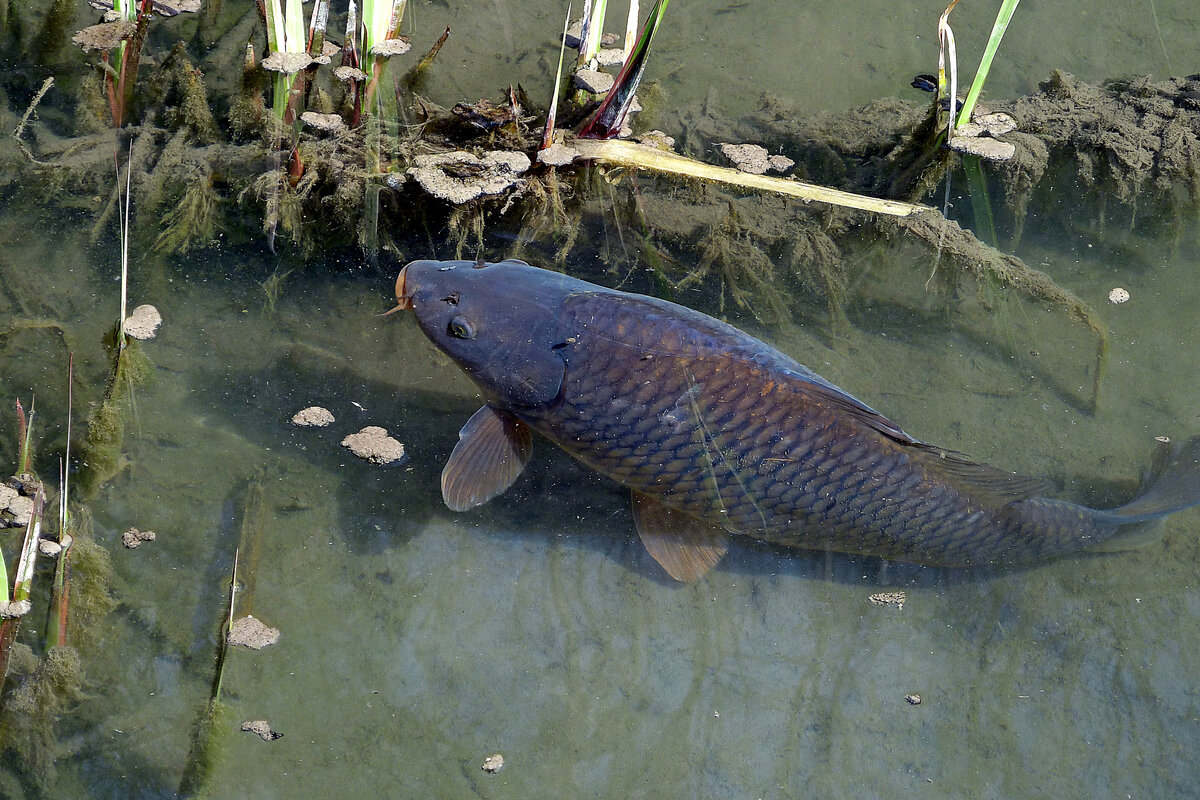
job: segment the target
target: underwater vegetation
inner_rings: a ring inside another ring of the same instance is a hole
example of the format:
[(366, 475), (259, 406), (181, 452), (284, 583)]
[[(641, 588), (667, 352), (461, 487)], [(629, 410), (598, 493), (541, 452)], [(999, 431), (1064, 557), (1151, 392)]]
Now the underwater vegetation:
[[(774, 325), (801, 309), (823, 310), (830, 337), (847, 328), (846, 306), (860, 289), (852, 266), (896, 236), (923, 244), (930, 267), (925, 289), (952, 300), (965, 282), (1056, 309), (1095, 336), (1091, 394), (1078, 402), (1094, 408), (1104, 367), (1105, 331), (1093, 307), (1010, 254), (1050, 184), (1069, 169), (1104, 223), (1134, 226), (1166, 207), (1180, 237), (1200, 206), (1200, 118), (1193, 79), (1127, 80), (1095, 88), (1058, 73), (1037, 94), (979, 109), (981, 115), (1007, 115), (1013, 124), (974, 135), (1012, 147), (1012, 156), (998, 160), (941, 148), (947, 114), (939, 106), (887, 98), (850, 112), (806, 118), (765, 98), (761, 112), (739, 121), (682, 115), (689, 128), (687, 152), (710, 152), (722, 141), (755, 141), (795, 162), (791, 178), (752, 176), (673, 153), (670, 138), (647, 130), (654, 112), (637, 112), (638, 93), (653, 107), (666, 102), (641, 77), (667, 3), (652, 8), (642, 33), (616, 53), (627, 65), (610, 94), (589, 92), (568, 81), (545, 110), (520, 86), (505, 89), (500, 100), (464, 100), (447, 109), (418, 92), (449, 33), (433, 30), (423, 58), (400, 33), (406, 3), (383, 3), (342, 11), (321, 0), (304, 19), (297, 8), (267, 3), (257, 13), (206, 3), (191, 42), (167, 42), (189, 14), (157, 18), (142, 4), (124, 4), (123, 19), (77, 41), (102, 60), (92, 70), (63, 75), (32, 98), (18, 129), (20, 182), (53, 202), (85, 211), (97, 241), (110, 228), (123, 195), (113, 180), (113, 151), (129, 151), (135, 250), (157, 260), (222, 242), (274, 247), (278, 239), (303, 252), (347, 246), (404, 254), (409, 239), (450, 239), (457, 257), (482, 250), (487, 230), (510, 230), (507, 257), (550, 246), (558, 263), (580, 248), (593, 249), (607, 269), (626, 274), (636, 258), (653, 265), (647, 286), (668, 296), (702, 285), (715, 287), (721, 303), (717, 309)], [(976, 235), (931, 208), (946, 176), (965, 174)], [(597, 70), (603, 54), (603, 13), (580, 35), (576, 70)], [(41, 122), (35, 111), (49, 97), (76, 112), (71, 126)], [(637, 172), (664, 176), (648, 194), (634, 187)], [(216, 71), (217, 56), (235, 54), (239, 68), (232, 76)], [(704, 216), (695, 202), (726, 209), (719, 219), (686, 225)], [(585, 136), (631, 135), (642, 143), (574, 138), (573, 126)], [(45, 18), (40, 36), (68, 36), (61, 22)], [(330, 19), (346, 23), (340, 48), (331, 36)], [(800, 192), (804, 202), (772, 200), (777, 191)], [(156, 52), (150, 63), (138, 62), (142, 51)], [(93, 414), (100, 431), (108, 411)], [(102, 474), (116, 466), (99, 457)]]
[[(676, 110), (687, 135), (675, 140), (656, 130), (672, 100), (655, 78), (654, 31), (671, 20), (664, 1), (605, 39), (604, 19), (593, 17), (576, 38), (577, 56), (560, 56), (556, 87), (510, 85), (501, 74), (490, 97), (430, 97), (426, 86), (451, 32), (436, 20), (436, 4), (414, 25), (404, 2), (239, 4), (209, 0), (197, 10), (164, 17), (150, 1), (117, 0), (117, 18), (79, 39), (76, 3), (1, 4), (0, 34), (25, 61), (4, 80), (5, 141), (0, 150), (0, 189), (47, 214), (66, 216), (104, 250), (119, 225), (149, 280), (165, 285), (166, 265), (182, 254), (278, 250), (300, 263), (310, 254), (346, 250), (353, 261), (421, 255), (515, 257), (582, 271), (591, 280), (695, 304), (711, 314), (766, 329), (800, 318), (836, 349), (874, 303), (892, 303), (934, 320), (949, 319), (1046, 381), (1079, 409), (1094, 411), (1101, 401), (1110, 334), (1100, 311), (1057, 281), (1054, 264), (1031, 265), (1012, 254), (1039, 216), (1070, 188), (1081, 229), (1093, 220), (1112, 232), (1166, 227), (1178, 243), (1193, 237), (1200, 194), (1200, 78), (1123, 79), (1095, 85), (1056, 72), (1028, 97), (986, 100), (987, 107), (951, 112), (957, 92), (935, 76), (933, 100), (883, 98), (857, 109), (812, 117), (765, 96), (757, 113), (727, 120), (697, 109)], [(96, 742), (80, 740), (88, 697), (102, 686), (87, 657), (113, 627), (157, 638), (180, 661), (188, 646), (144, 611), (90, 535), (89, 501), (122, 479), (140, 395), (156, 371), (142, 344), (125, 341), (119, 327), (90, 343), (104, 357), (91, 365), (83, 432), (74, 448), (56, 433), (27, 424), (10, 460), (18, 495), (44, 509), (41, 540), (69, 538), (54, 560), (26, 561), (34, 577), (27, 603), (61, 624), (43, 637), (4, 621), (0, 743), (5, 762), (0, 795), (52, 785), (56, 761)], [(255, 478), (234, 502), (241, 514), (238, 554), (217, 554), (248, 567), (201, 626), (216, 635), (216, 656), (190, 668), (214, 676), (210, 695), (197, 699), (182, 794), (202, 794), (234, 721), (221, 693), (231, 616), (253, 600), (256, 530), (264, 526), (263, 479)], [(62, 361), (89, 344), (44, 298), (44, 289), (15, 258), (0, 255), (0, 353), (31, 347)], [(1073, 343), (1074, 372), (1060, 375), (1016, 341), (1013, 319), (1029, 308), (1050, 312)], [(740, 164), (711, 164), (722, 145), (747, 142), (792, 163), (782, 176), (751, 176)], [(30, 524), (0, 531), (4, 563), (13, 575), (34, 536)], [(1003, 161), (942, 146), (951, 120), (958, 138), (1000, 143), (1013, 150)], [(35, 472), (52, 470), (52, 457), (28, 457), (28, 445), (61, 451), (75, 488), (49, 486)], [(270, 271), (256, 300), (273, 313), (293, 268)], [(984, 116), (1007, 115), (1012, 128), (986, 127)], [(948, 196), (962, 212), (955, 220), (941, 211)], [(55, 401), (39, 394), (38, 421)], [(528, 34), (557, 42), (558, 28)]]

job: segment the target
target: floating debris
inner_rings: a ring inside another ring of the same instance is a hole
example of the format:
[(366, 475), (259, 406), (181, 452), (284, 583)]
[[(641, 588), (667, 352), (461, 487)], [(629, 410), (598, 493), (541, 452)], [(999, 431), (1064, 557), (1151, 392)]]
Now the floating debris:
[(956, 151), (993, 161), (1008, 161), (1014, 157), (1016, 150), (1015, 145), (992, 138), (981, 136), (971, 136), (962, 133), (962, 129), (968, 126), (961, 126), (956, 131), (956, 135), (950, 140), (949, 147)]
[(411, 44), (405, 39), (397, 38), (383, 40), (375, 44), (370, 51), (371, 55), (382, 57), (389, 57), (406, 53), (411, 49)]
[(1121, 287), (1116, 287), (1109, 292), (1108, 297), (1111, 304), (1122, 304), (1128, 302), (1131, 297), (1130, 293), (1125, 289)]
[(33, 498), (22, 495), (19, 495), (9, 501), (6, 510), (10, 516), (11, 514), (10, 525), (14, 527), (23, 527), (28, 525), (31, 519), (34, 505)]
[(998, 137), (1016, 130), (1017, 124), (1013, 117), (1003, 112), (987, 113), (975, 119), (975, 123), (988, 135), (992, 137)]
[(794, 160), (782, 155), (770, 155), (764, 147), (753, 144), (737, 144), (721, 143), (719, 148), (723, 155), (741, 171), (751, 174), (762, 174), (768, 171), (784, 172), (794, 165)]
[(357, 456), (376, 464), (388, 464), (402, 459), (405, 454), (405, 448), (403, 444), (388, 435), (386, 429), (378, 426), (367, 426), (357, 433), (349, 435), (342, 440), (341, 444)]
[(32, 609), (32, 604), (30, 600), (12, 601), (0, 600), (0, 619), (9, 619), (21, 617), (28, 613)]
[(607, 92), (614, 86), (615, 78), (610, 74), (595, 70), (583, 69), (576, 72), (573, 79), (575, 87), (596, 94), (602, 94)]
[(494, 774), (503, 769), (504, 765), (504, 758), (502, 754), (496, 753), (485, 758), (481, 766), (482, 770), (489, 773)]
[(108, 22), (91, 26), (78, 31), (72, 38), (72, 42), (87, 52), (113, 49), (132, 36), (136, 30), (136, 23), (128, 22)]
[(582, 42), (581, 38), (583, 21), (580, 19), (571, 23), (566, 30), (564, 34), (564, 42), (566, 47), (575, 48), (579, 48)]
[(539, 162), (549, 166), (563, 166), (569, 164), (581, 155), (578, 151), (560, 143), (554, 143), (549, 147), (539, 151), (536, 158)]
[(869, 598), (870, 602), (876, 605), (887, 606), (893, 606), (898, 609), (902, 609), (906, 600), (906, 593), (902, 591), (895, 591), (893, 592), (881, 592), (870, 595)]
[(352, 80), (359, 81), (365, 80), (367, 77), (366, 73), (354, 67), (344, 65), (335, 68), (333, 71), (335, 77), (341, 81), (348, 81)]
[(520, 175), (529, 169), (531, 162), (524, 153), (512, 151), (491, 151), (480, 157), (465, 151), (456, 151), (449, 153), (416, 156), (414, 167), (407, 172), (431, 195), (455, 204), (462, 204), (481, 196), (498, 194), (522, 182)]
[(259, 650), (277, 643), (280, 637), (280, 631), (276, 628), (269, 627), (251, 615), (247, 615), (233, 623), (228, 636), (228, 644)]
[(913, 693), (905, 696), (905, 699), (909, 704), (914, 706), (922, 704), (922, 699), (920, 695)]
[(239, 728), (243, 731), (254, 733), (266, 741), (270, 742), (282, 738), (284, 734), (275, 731), (271, 727), (268, 721), (264, 720), (244, 721)]
[(126, 335), (139, 340), (148, 340), (154, 338), (158, 329), (162, 322), (162, 317), (158, 310), (152, 305), (144, 304), (135, 308), (124, 322), (123, 329)]
[(340, 115), (336, 114), (325, 114), (312, 111), (304, 111), (300, 117), (301, 121), (319, 131), (325, 133), (339, 133), (348, 129), (348, 127)]
[(23, 527), (29, 524), (33, 510), (33, 498), (22, 493), (18, 488), (5, 484), (0, 483), (0, 529), (7, 526)]
[(295, 414), (290, 421), (295, 425), (305, 427), (324, 427), (333, 423), (335, 419), (331, 412), (322, 407), (316, 406), (312, 406), (303, 409)]
[(129, 549), (135, 549), (140, 546), (143, 542), (154, 541), (157, 537), (155, 531), (140, 531), (135, 528), (131, 528), (122, 535), (122, 542), (125, 547)]
[(614, 48), (600, 48), (596, 54), (596, 60), (599, 65), (604, 66), (615, 66), (623, 64), (625, 57), (624, 49)]
[(290, 75), (296, 73), (314, 63), (329, 63), (328, 56), (315, 57), (307, 53), (295, 53), (276, 51), (271, 53), (259, 63), (265, 69)]

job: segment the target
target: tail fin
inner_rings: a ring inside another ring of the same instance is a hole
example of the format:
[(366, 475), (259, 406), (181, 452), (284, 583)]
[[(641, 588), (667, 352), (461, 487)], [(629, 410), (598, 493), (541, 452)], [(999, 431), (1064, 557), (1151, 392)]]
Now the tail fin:
[(1156, 453), (1150, 475), (1143, 493), (1131, 502), (1108, 512), (1117, 523), (1124, 524), (1147, 522), (1190, 507), (1200, 503), (1200, 436), (1196, 436), (1181, 444), (1173, 445), (1165, 442)]
[(1200, 504), (1200, 435), (1180, 444), (1163, 443), (1156, 453), (1141, 495), (1126, 505), (1111, 510), (1095, 512), (1104, 519), (1119, 526), (1115, 535), (1088, 549), (1094, 552), (1117, 552), (1140, 548), (1158, 541), (1164, 533), (1163, 519), (1166, 515)]

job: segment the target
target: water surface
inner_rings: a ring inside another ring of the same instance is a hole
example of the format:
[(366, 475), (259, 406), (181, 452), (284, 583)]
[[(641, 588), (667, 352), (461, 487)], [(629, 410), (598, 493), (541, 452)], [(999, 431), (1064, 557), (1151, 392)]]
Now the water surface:
[[(218, 243), (183, 259), (133, 258), (132, 301), (157, 304), (166, 320), (158, 338), (142, 347), (155, 366), (153, 381), (138, 391), (122, 471), (89, 501), (95, 540), (113, 555), (118, 606), (81, 646), (87, 696), (54, 724), (54, 775), (39, 778), (4, 757), (0, 797), (173, 797), (189, 764), (192, 727), (209, 695), (235, 549), (250, 542), (238, 608), (282, 630), (280, 644), (261, 652), (233, 650), (224, 676), (218, 753), (202, 786), (213, 797), (429, 796), (764, 797), (1192, 797), (1200, 794), (1194, 754), (1200, 747), (1200, 513), (1172, 516), (1161, 539), (1133, 553), (1077, 556), (1015, 572), (957, 572), (737, 542), (711, 575), (691, 586), (670, 582), (636, 540), (625, 492), (539, 441), (528, 471), (508, 493), (476, 511), (455, 515), (441, 504), (437, 475), (479, 398), (471, 385), (404, 314), (382, 318), (399, 260), (385, 255), (376, 264), (347, 251), (301, 254)], [(921, 291), (931, 255), (900, 242), (858, 273), (844, 337), (796, 324), (765, 331), (747, 317), (732, 317), (927, 440), (1012, 470), (1054, 479), (1066, 498), (1114, 504), (1130, 496), (1158, 437), (1200, 433), (1195, 391), (1200, 370), (1196, 237), (1147, 238), (1074, 219), (1069, 198), (1024, 240), (1018, 254), (1099, 309), (1112, 339), (1100, 410), (1088, 414), (1071, 390), (1011, 355), (1015, 341), (1085, 375), (1091, 354), (1062, 334), (1071, 325), (1015, 299), (999, 303), (992, 317), (927, 315)], [(713, 114), (745, 114), (763, 88), (817, 112), (902, 92), (911, 74), (932, 68), (935, 9), (867, 5), (803, 11), (792, 35), (771, 21), (793, 4), (677, 4), (651, 67), (679, 109), (714, 95)], [(4, 408), (36, 391), (43, 438), (38, 468), (49, 476), (63, 445), (65, 349), (76, 352), (78, 410), (100, 399), (108, 363), (101, 339), (117, 314), (116, 240), (89, 241), (90, 218), (8, 185), (0, 213), (0, 325), (50, 318), (63, 330), (23, 327), (0, 341)], [(1019, 94), (1058, 66), (1095, 80), (1128, 71), (1159, 71), (1195, 30), (1183, 5), (1156, 8), (1162, 45), (1149, 17), (1058, 6), (1018, 13), (994, 91)], [(553, 33), (526, 44), (527, 31), (560, 25), (558, 5), (493, 4), (414, 4), (418, 38), (449, 23), (456, 30), (430, 92), (442, 103), (496, 93), (499, 69), (539, 86)], [(408, 446), (407, 463), (383, 469), (354, 459), (338, 442), (366, 424), (382, 425)], [(295, 429), (288, 417), (312, 403), (328, 407), (338, 420), (329, 429)], [(409, 236), (404, 257), (451, 256), (446, 238)], [(158, 531), (157, 541), (127, 552), (119, 538), (131, 526)], [(262, 718), (285, 736), (269, 744), (235, 728)], [(13, 463), (14, 420), (0, 415), (0, 456)], [(260, 491), (265, 513), (245, 539), (247, 495)], [(965, 23), (985, 13), (963, 5), (961, 50), (983, 39)], [(1062, 52), (1038, 44), (1067, 32), (1090, 36)], [(870, 594), (906, 591), (903, 609), (872, 605)], [(504, 771), (488, 776), (479, 766), (492, 753), (504, 754)], [(273, 304), (260, 284), (290, 270)], [(488, 233), (489, 256), (504, 256), (511, 240)], [(1134, 298), (1118, 307), (1104, 300), (1115, 285)], [(38, 641), (40, 620), (29, 620), (22, 637)], [(582, 257), (567, 267), (601, 275)], [(0, 542), (10, 560), (16, 544), (8, 531)], [(1108, 259), (1114, 237), (1129, 258)], [(672, 191), (649, 180), (638, 191)]]

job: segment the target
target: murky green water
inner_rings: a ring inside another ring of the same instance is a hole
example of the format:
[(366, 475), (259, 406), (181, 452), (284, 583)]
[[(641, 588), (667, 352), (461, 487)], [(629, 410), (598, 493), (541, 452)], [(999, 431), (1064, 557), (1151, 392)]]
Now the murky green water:
[[(112, 555), (118, 608), (79, 638), (85, 695), (55, 720), (41, 745), (53, 768), (18, 762), (15, 741), (0, 741), (0, 797), (174, 797), (189, 769), (193, 727), (208, 700), (235, 549), (242, 546), (237, 616), (250, 613), (282, 631), (277, 646), (229, 653), (211, 766), (199, 785), (211, 797), (898, 797), (1200, 797), (1200, 512), (1172, 516), (1161, 540), (1131, 553), (1070, 558), (1016, 572), (950, 572), (736, 542), (719, 568), (693, 586), (671, 583), (636, 540), (625, 492), (540, 442), (527, 472), (508, 493), (472, 513), (452, 514), (440, 501), (438, 473), (478, 400), (472, 385), (401, 315), (383, 318), (398, 262), (385, 256), (378, 267), (345, 252), (300, 255), (218, 244), (166, 263), (133, 255), (131, 301), (157, 304), (166, 322), (144, 351), (155, 365), (153, 380), (138, 391), (121, 472), (88, 502), (96, 541)], [(930, 255), (899, 243), (856, 274), (849, 334), (833, 343), (801, 325), (760, 333), (922, 438), (1016, 471), (1055, 479), (1066, 497), (1113, 504), (1132, 493), (1157, 437), (1199, 433), (1200, 327), (1195, 234), (1158, 241), (1071, 219), (1073, 185), (1063, 185), (1062, 221), (1032, 225), (1018, 254), (1100, 309), (1112, 340), (1100, 411), (1082, 412), (1076, 387), (1054, 380), (1059, 366), (1086, 373), (1091, 355), (1048, 313), (1002, 301), (991, 318), (918, 314)], [(651, 66), (681, 110), (712, 94), (710, 113), (745, 113), (764, 89), (815, 111), (902, 93), (911, 75), (934, 67), (936, 8), (676, 3)], [(13, 399), (37, 394), (40, 472), (53, 475), (64, 443), (66, 351), (76, 353), (76, 419), (100, 398), (109, 363), (101, 339), (117, 315), (118, 248), (110, 235), (90, 244), (91, 214), (27, 195), (6, 177), (0, 208), (0, 323), (0, 360), (0, 465), (15, 462)], [(1161, 3), (1123, 13), (1022, 7), (997, 65), (996, 94), (1024, 93), (1056, 66), (1095, 80), (1128, 71), (1185, 72), (1196, 28), (1190, 5)], [(530, 12), (499, 0), (488, 5), (415, 3), (416, 37), (449, 24), (456, 30), (429, 92), (440, 103), (491, 95), (510, 79), (541, 87), (561, 9), (549, 2)], [(371, 467), (338, 446), (344, 435), (379, 424), (407, 445), (409, 460), (395, 468)], [(975, 56), (991, 11), (963, 4), (959, 48)], [(287, 418), (312, 403), (330, 408), (337, 420), (329, 429), (296, 429)], [(452, 247), (423, 233), (405, 238), (410, 256), (450, 256)], [(119, 539), (130, 526), (157, 531), (158, 540), (127, 551)], [(284, 737), (267, 743), (237, 726), (262, 718)], [(20, 635), (40, 653), (45, 624), (35, 612)], [(902, 610), (870, 603), (878, 591), (906, 591)], [(1036, 372), (1010, 351), (1034, 349), (1053, 366)], [(290, 270), (273, 306), (260, 284)], [(1065, 50), (1044, 47), (1088, 29), (1088, 38)], [(489, 233), (489, 256), (504, 255), (511, 241)], [(490, 776), (479, 765), (501, 752), (506, 767)], [(1115, 285), (1134, 298), (1118, 307), (1104, 300)], [(247, 497), (261, 490), (262, 517), (247, 513)], [(0, 544), (10, 565), (17, 545), (7, 529)], [(27, 92), (43, 73), (25, 61)], [(5, 130), (24, 106), (10, 97)]]

